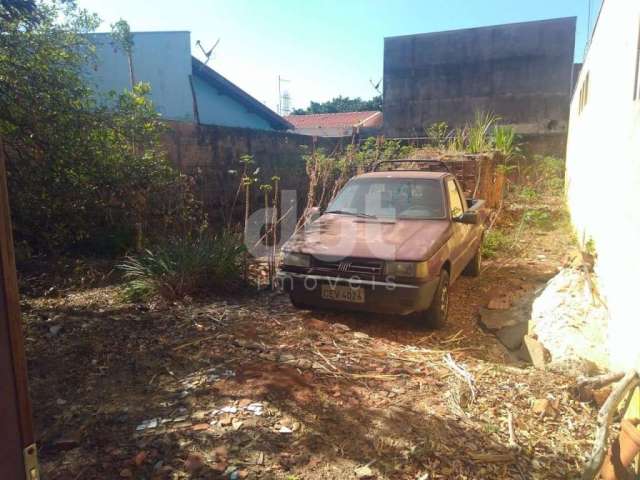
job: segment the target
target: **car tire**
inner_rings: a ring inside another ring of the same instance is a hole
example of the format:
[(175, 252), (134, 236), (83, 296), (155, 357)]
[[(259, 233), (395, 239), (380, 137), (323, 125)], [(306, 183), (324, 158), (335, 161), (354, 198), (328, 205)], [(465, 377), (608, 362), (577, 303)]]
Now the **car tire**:
[(440, 274), (438, 285), (434, 294), (434, 297), (430, 306), (425, 312), (426, 322), (429, 327), (434, 328), (442, 328), (447, 322), (449, 306), (449, 291), (450, 279), (448, 271), (443, 269)]
[(481, 271), (482, 251), (482, 240), (476, 252), (473, 257), (467, 265), (463, 271), (464, 276), (478, 277)]

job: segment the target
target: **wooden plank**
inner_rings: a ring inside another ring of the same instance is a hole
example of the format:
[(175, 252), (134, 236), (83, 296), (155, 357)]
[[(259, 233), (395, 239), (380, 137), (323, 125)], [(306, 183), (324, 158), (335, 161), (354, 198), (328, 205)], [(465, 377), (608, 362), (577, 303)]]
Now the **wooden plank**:
[(18, 289), (16, 274), (6, 178), (4, 150), (0, 142), (0, 317), (0, 386), (2, 393), (0, 397), (0, 474), (1, 479), (17, 479), (25, 477), (23, 457), (23, 449), (34, 442), (30, 400), (28, 391), (26, 361), (23, 342)]

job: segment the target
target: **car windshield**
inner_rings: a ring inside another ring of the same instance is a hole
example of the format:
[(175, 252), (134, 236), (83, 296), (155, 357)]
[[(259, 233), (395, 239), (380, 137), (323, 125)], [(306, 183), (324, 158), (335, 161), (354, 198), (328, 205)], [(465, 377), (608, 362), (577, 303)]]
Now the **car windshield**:
[(434, 179), (373, 178), (361, 178), (349, 182), (339, 193), (327, 209), (327, 213), (383, 218), (418, 219), (442, 219), (445, 215), (444, 202), (441, 183)]

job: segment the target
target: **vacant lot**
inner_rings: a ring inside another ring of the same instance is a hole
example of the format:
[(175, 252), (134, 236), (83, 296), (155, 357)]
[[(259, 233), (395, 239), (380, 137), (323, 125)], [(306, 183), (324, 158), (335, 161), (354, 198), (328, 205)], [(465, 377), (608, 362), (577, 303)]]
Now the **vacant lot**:
[[(263, 292), (232, 299), (212, 298), (172, 305), (138, 305), (121, 303), (119, 286), (47, 291), (43, 278), (31, 279), (44, 294), (24, 300), (31, 387), (45, 479), (134, 478), (254, 478), (267, 479), (566, 478), (576, 475), (590, 446), (595, 407), (575, 401), (570, 394), (571, 379), (558, 374), (538, 371), (513, 359), (497, 340), (477, 327), (477, 310), (497, 295), (522, 296), (540, 286), (564, 261), (570, 243), (564, 229), (531, 228), (522, 234), (523, 249), (497, 253), (479, 279), (462, 278), (453, 286), (450, 323), (443, 331), (429, 331), (411, 319), (293, 309), (284, 295)], [(538, 405), (548, 398), (550, 407), (541, 411)]]

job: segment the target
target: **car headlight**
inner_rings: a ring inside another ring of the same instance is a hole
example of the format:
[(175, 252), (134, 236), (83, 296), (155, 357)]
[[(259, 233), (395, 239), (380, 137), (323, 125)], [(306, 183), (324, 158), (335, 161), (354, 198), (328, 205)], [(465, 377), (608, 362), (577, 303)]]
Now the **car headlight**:
[(283, 259), (283, 265), (289, 266), (300, 267), (310, 267), (310, 256), (305, 254), (298, 253), (292, 252), (285, 252)]
[(428, 276), (428, 265), (426, 260), (421, 262), (386, 262), (385, 269), (386, 275), (401, 277), (407, 277), (422, 278)]

